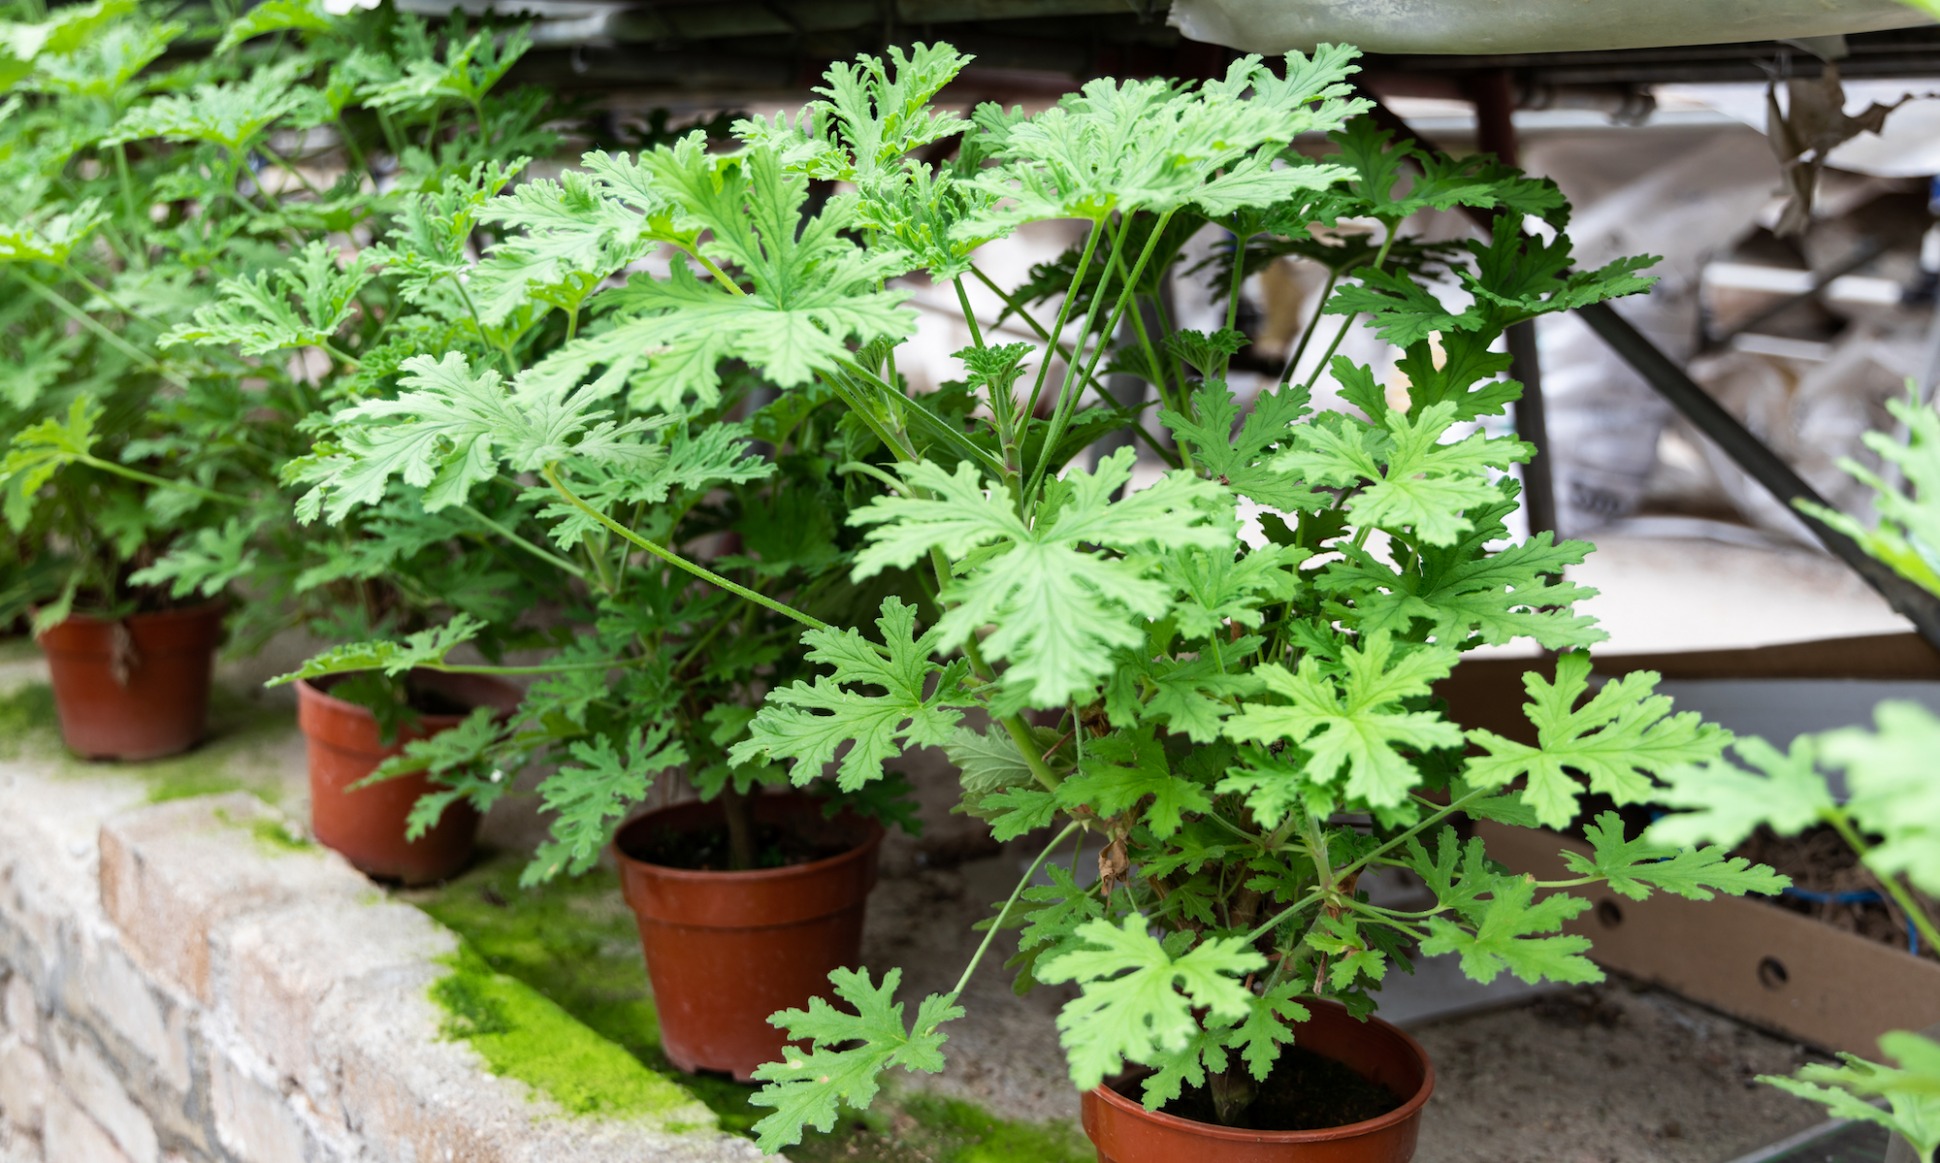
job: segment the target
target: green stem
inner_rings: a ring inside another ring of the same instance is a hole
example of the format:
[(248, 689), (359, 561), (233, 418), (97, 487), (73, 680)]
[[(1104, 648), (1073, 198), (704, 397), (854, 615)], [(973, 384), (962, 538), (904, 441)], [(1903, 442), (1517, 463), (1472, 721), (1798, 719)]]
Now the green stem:
[[(1098, 240), (1104, 229), (1102, 220), (1094, 220), (1079, 261), (1060, 307), (1054, 328), (1044, 336), (1054, 350), (1059, 350), (1063, 331), (1095, 252)], [(1041, 360), (1031, 391), (1025, 403), (1026, 408), (1034, 409), (1047, 379), (1051, 360), (1048, 351)], [(1066, 359), (1068, 369), (1076, 366), (1076, 349)], [(1095, 314), (1099, 297), (1095, 294), (1090, 312)]]
[(195, 485), (154, 475), (87, 454), (75, 456), (77, 462), (132, 480), (159, 487), (175, 489), (211, 502), (232, 505), (248, 505), (247, 499), (217, 492)]
[(1300, 900), (1276, 913), (1250, 931), (1244, 940), (1246, 944), (1250, 944), (1271, 931), (1287, 918), (1319, 901), (1321, 897), (1320, 891), (1316, 890), (1305, 895)]
[[(1344, 318), (1327, 350), (1318, 363), (1314, 371), (1304, 383), (1303, 389), (1310, 392), (1328, 366), (1357, 316), (1349, 313)], [(1378, 271), (1382, 266), (1397, 235), (1399, 223), (1388, 223), (1384, 221), (1386, 236), (1369, 269)], [(1325, 305), (1324, 299), (1320, 308), (1324, 311)]]
[(966, 987), (975, 969), (988, 950), (1011, 909), (1034, 878), (1038, 870), (1056, 847), (1081, 826), (1074, 821), (1049, 842), (1022, 877), (986, 932), (985, 936), (949, 995), (953, 999), (961, 994)]
[(973, 346), (981, 350), (985, 345), (975, 314), (960, 275), (957, 275), (952, 281), (964, 319), (970, 333)]
[(1344, 877), (1364, 867), (1374, 860), (1404, 843), (1408, 839), (1421, 833), (1445, 817), (1460, 810), (1469, 803), (1486, 795), (1490, 789), (1476, 788), (1455, 799), (1412, 827), (1339, 869), (1335, 875)]
[[(1126, 408), (1094, 381), (1088, 381), (1084, 386), (1092, 388), (1104, 404), (1119, 413), (1134, 437), (1143, 440), (1149, 449), (1172, 467), (1180, 467), (1177, 454), (1162, 444), (1144, 425), (1131, 410)], [(983, 285), (1001, 298), (1010, 312), (1022, 320), (1039, 339), (1048, 343), (1051, 339), (1050, 332), (1029, 313), (1018, 299), (993, 281), (988, 275), (973, 265), (970, 271)], [(1054, 343), (1051, 348), (1071, 366), (1077, 360), (1069, 348), (1060, 343)]]
[(480, 664), (418, 663), (417, 668), (447, 673), (494, 675), (535, 675), (620, 669), (641, 665), (646, 659), (618, 659), (581, 663), (538, 664), (527, 666), (499, 666)]
[(17, 269), (14, 273), (35, 293), (85, 329), (141, 366), (174, 384), (185, 389), (189, 386), (187, 381), (169, 372), (152, 356), (129, 343), (92, 316), (40, 281), (23, 269)]
[[(1909, 924), (1919, 932), (1929, 948), (1940, 948), (1940, 930), (1898, 878), (1875, 871), (1874, 877), (1905, 913)], [(1864, 862), (1871, 849), (1843, 809), (1837, 808), (1820, 813)]]
[[(1230, 231), (1233, 237), (1233, 254), (1232, 273), (1228, 291), (1228, 302), (1224, 327), (1229, 330), (1235, 329), (1244, 277), (1244, 247), (1247, 239), (1241, 237), (1237, 231)], [(1218, 378), (1224, 378), (1230, 365), (1230, 355), (1222, 356)]]
[(672, 245), (699, 263), (715, 279), (725, 288), (737, 295), (745, 296), (749, 293), (698, 250), (698, 244), (689, 245), (676, 242)]
[(739, 584), (637, 534), (588, 504), (569, 489), (558, 479), (556, 462), (544, 467), (543, 474), (551, 486), (570, 504), (631, 543), (666, 562), (698, 578), (812, 629), (827, 630), (833, 628), (818, 619)]
[(870, 476), (898, 495), (907, 496), (909, 492), (907, 486), (877, 466), (858, 461), (849, 461), (836, 466), (834, 472), (838, 475), (858, 473)]
[(1290, 355), (1279, 379), (1280, 385), (1284, 387), (1290, 382), (1323, 316), (1321, 312), (1332, 293), (1339, 276), (1339, 271), (1330, 268), (1328, 276), (1317, 302), (1313, 318), (1302, 331), (1300, 338)]
[(586, 580), (586, 574), (583, 569), (570, 561), (539, 546), (521, 536), (511, 529), (470, 505), (465, 505), (464, 509), (476, 519), (513, 544), (537, 558), (582, 580)]
[[(1037, 466), (1025, 490), (1025, 498), (1034, 498), (1048, 469), (1049, 462), (1074, 412), (1081, 385), (1092, 376), (1098, 363), (1110, 345), (1109, 341), (1128, 304), (1135, 295), (1137, 282), (1169, 222), (1173, 212), (1167, 211), (1160, 215), (1133, 267), (1131, 276), (1122, 288), (1112, 312), (1098, 338), (1083, 372), (1074, 378), (1069, 367)], [(1088, 337), (1099, 299), (1095, 296), (1079, 346), (1081, 351), (1084, 339)], [(1118, 259), (1118, 244), (1114, 243), (1110, 263), (1115, 266)], [(1102, 279), (1099, 292), (1105, 288)], [(1069, 390), (1076, 384), (1078, 390)]]

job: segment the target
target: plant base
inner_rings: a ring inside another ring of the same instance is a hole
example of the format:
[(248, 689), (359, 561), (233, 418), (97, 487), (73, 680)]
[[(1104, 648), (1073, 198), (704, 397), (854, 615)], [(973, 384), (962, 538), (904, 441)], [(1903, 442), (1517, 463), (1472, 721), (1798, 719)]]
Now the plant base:
[[(414, 724), (401, 729), (394, 744), (383, 744), (375, 716), (367, 709), (329, 695), (324, 687), (302, 680), (298, 685), (298, 719), (307, 743), (313, 833), (318, 842), (342, 854), (353, 866), (370, 876), (410, 886), (441, 881), (457, 873), (469, 861), (479, 821), (478, 813), (464, 801), (451, 805), (434, 827), (416, 841), (406, 840), (408, 815), (416, 801), (434, 786), (424, 774), (401, 777), (356, 790), (349, 789), (409, 742), (458, 726), (464, 715), (423, 713)], [(412, 682), (465, 707), (493, 707), (510, 714), (522, 696), (514, 686), (483, 676), (413, 672)]]
[(656, 836), (723, 829), (719, 804), (687, 803), (650, 812), (621, 828), (615, 843), (624, 897), (636, 915), (660, 1021), (663, 1051), (680, 1070), (719, 1070), (747, 1082), (759, 1065), (779, 1059), (786, 1039), (767, 1019), (778, 1010), (804, 1007), (812, 996), (827, 994), (831, 970), (858, 965), (866, 895), (874, 887), (881, 827), (853, 816), (824, 820), (817, 801), (793, 795), (756, 797), (747, 801), (757, 823), (841, 840), (846, 848), (840, 855), (793, 866), (737, 872), (690, 870), (649, 863), (627, 854), (647, 850)]
[(1099, 1163), (1339, 1163), (1409, 1163), (1415, 1151), (1421, 1111), (1433, 1090), (1433, 1068), (1421, 1046), (1397, 1028), (1376, 1018), (1359, 1023), (1333, 1002), (1308, 1002), (1313, 1017), (1296, 1029), (1296, 1044), (1340, 1062), (1403, 1097), (1401, 1106), (1385, 1115), (1345, 1126), (1305, 1131), (1258, 1131), (1218, 1126), (1147, 1111), (1138, 1102), (1102, 1085), (1082, 1097), (1083, 1126), (1098, 1150)]
[(214, 603), (181, 610), (134, 615), (119, 622), (75, 614), (38, 638), (48, 663), (63, 741), (72, 752), (85, 759), (147, 760), (179, 753), (193, 747), (205, 734), (215, 648), (220, 637), (224, 607)]

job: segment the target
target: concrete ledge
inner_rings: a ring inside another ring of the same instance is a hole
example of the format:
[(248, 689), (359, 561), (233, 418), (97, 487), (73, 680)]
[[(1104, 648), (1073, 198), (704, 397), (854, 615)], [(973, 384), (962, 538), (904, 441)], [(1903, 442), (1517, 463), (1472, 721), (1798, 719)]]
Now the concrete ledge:
[(287, 841), (288, 820), (254, 796), (239, 791), (154, 804), (140, 781), (108, 770), (21, 759), (0, 766), (0, 973), (0, 1163), (710, 1163), (764, 1159), (750, 1142), (718, 1131), (713, 1113), (696, 1100), (625, 1120), (574, 1116), (522, 1083), (493, 1075), (470, 1045), (443, 1036), (444, 1014), (428, 997), (459, 947), (455, 936), (416, 908), (392, 901), (332, 853)]

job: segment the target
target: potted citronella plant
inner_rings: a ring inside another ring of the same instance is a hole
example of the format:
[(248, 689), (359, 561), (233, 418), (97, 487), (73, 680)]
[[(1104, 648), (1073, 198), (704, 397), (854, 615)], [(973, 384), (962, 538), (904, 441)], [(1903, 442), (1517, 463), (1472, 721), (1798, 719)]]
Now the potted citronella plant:
[[(1784, 752), (1756, 737), (1737, 740), (1733, 757), (1672, 769), (1655, 800), (1674, 811), (1653, 823), (1645, 838), (1671, 847), (1700, 843), (1738, 846), (1762, 828), (1787, 837), (1814, 827), (1829, 827), (1850, 845), (1925, 948), (1940, 948), (1940, 914), (1930, 904), (1940, 897), (1940, 793), (1932, 776), (1932, 757), (1940, 743), (1940, 719), (1919, 703), (1894, 701), (1876, 707), (1874, 729), (1854, 727), (1800, 736)], [(1824, 1104), (1835, 1117), (1881, 1123), (1898, 1137), (1890, 1163), (1933, 1163), (1940, 1148), (1940, 1044), (1930, 1032), (1900, 1030), (1883, 1035), (1879, 1043), (1890, 1064), (1843, 1053), (1841, 1063), (1808, 1065), (1791, 1077), (1766, 1077), (1761, 1080)], [(1874, 432), (1865, 443), (1903, 476), (1904, 491), (1853, 461), (1843, 467), (1875, 491), (1878, 524), (1869, 529), (1846, 515), (1804, 503), (1801, 507), (1852, 537), (1864, 550), (1916, 585), (1940, 594), (1940, 415), (1916, 398), (1889, 402), (1888, 409), (1907, 432), (1904, 444)]]
[[(747, 1076), (780, 1053), (782, 1036), (766, 1019), (778, 1007), (800, 1004), (858, 954), (863, 905), (874, 880), (880, 818), (909, 822), (892, 780), (861, 796), (760, 794), (788, 781), (777, 763), (729, 763), (767, 686), (806, 673), (795, 639), (804, 620), (849, 619), (878, 607), (889, 584), (851, 585), (845, 561), (860, 535), (843, 531), (840, 515), (875, 493), (880, 443), (796, 380), (782, 396), (765, 379), (699, 359), (686, 383), (630, 382), (626, 367), (585, 391), (508, 392), (504, 363), (450, 353), (405, 359), (396, 395), (346, 402), (319, 423), (319, 451), (298, 473), (315, 486), (299, 507), (339, 524), (400, 493), (436, 518), (513, 473), (528, 482), (524, 499), (540, 509), (550, 553), (563, 556), (559, 589), (580, 599), (577, 637), (527, 672), (538, 674), (515, 721), (476, 716), (463, 729), (411, 744), (386, 772), (427, 767), (444, 786), (419, 800), (413, 828), (426, 828), (457, 804), (487, 808), (509, 790), (508, 778), (543, 750), (558, 767), (536, 786), (552, 830), (525, 873), (528, 883), (587, 869), (658, 780), (680, 771), (698, 800), (657, 809), (631, 822), (616, 837), (624, 893), (639, 917), (667, 1055), (679, 1066)], [(546, 367), (654, 310), (651, 281), (608, 286), (606, 281), (666, 246), (690, 249), (741, 219), (751, 174), (713, 157), (693, 137), (633, 158), (588, 154), (585, 170), (522, 184), (477, 209), (479, 219), (507, 229), (464, 279), (483, 314), (563, 323), (571, 341), (533, 366)], [(414, 639), (368, 642), (317, 656), (300, 673), (314, 677), (377, 660), (390, 670), (469, 670), (448, 654), (474, 627), (460, 623)], [(464, 451), (422, 420), (484, 406), (496, 417)], [(857, 254), (829, 219), (830, 250)], [(704, 191), (730, 192), (710, 213)], [(678, 204), (661, 187), (690, 191)], [(806, 180), (785, 179), (798, 199)]]
[[(966, 60), (946, 45), (831, 68), (822, 100), (798, 117), (742, 123), (739, 152), (709, 155), (695, 139), (630, 158), (588, 157), (587, 196), (551, 238), (649, 237), (675, 251), (664, 275), (634, 273), (597, 326), (520, 373), (430, 377), (380, 410), (334, 417), (337, 457), (313, 474), (328, 513), (345, 481), (374, 470), (456, 481), (512, 469), (644, 554), (801, 625), (813, 680), (777, 681), (726, 761), (744, 767), (788, 762), (793, 780), (866, 791), (905, 748), (944, 746), (963, 774), (963, 804), (1008, 839), (1050, 828), (1054, 837), (994, 918), (978, 958), (1019, 921), (1023, 979), (1079, 985), (1059, 1024), (1104, 1157), (1156, 1159), (1140, 1136), (1284, 1153), (1340, 1128), (1278, 1126), (1288, 1044), (1320, 1048), (1397, 1093), (1389, 1109), (1352, 1123), (1396, 1160), (1410, 1152), (1429, 1069), (1399, 1032), (1365, 1024), (1373, 988), (1409, 947), (1457, 954), (1475, 977), (1594, 978), (1583, 940), (1557, 932), (1587, 902), (1549, 890), (1613, 878), (1634, 893), (1772, 890), (1783, 881), (1712, 850), (1674, 853), (1627, 838), (1613, 815), (1599, 818), (1580, 878), (1554, 886), (1504, 874), (1449, 826), (1461, 816), (1566, 824), (1588, 785), (1619, 802), (1644, 797), (1664, 765), (1715, 756), (1728, 738), (1652, 694), (1648, 677), (1590, 692), (1585, 647), (1599, 635), (1570, 605), (1585, 592), (1554, 577), (1589, 547), (1505, 536), (1524, 444), (1471, 429), (1518, 395), (1492, 345), (1509, 324), (1646, 287), (1638, 261), (1572, 274), (1567, 239), (1525, 236), (1522, 216), (1564, 223), (1558, 192), (1483, 160), (1439, 162), (1354, 120), (1352, 50), (1327, 48), (1274, 69), (1251, 57), (1204, 85), (1100, 81), (1034, 117), (985, 106), (969, 121), (930, 103)], [(904, 571), (872, 622), (831, 620), (724, 576), (650, 533), (664, 517), (588, 500), (599, 479), (643, 458), (647, 432), (705, 415), (728, 359), (755, 369), (798, 413), (832, 412), (859, 443), (847, 469), (879, 490), (847, 515), (854, 558), (827, 562), (861, 585)], [(1243, 334), (1173, 331), (1158, 290), (1191, 233), (1210, 224), (1237, 239), (1223, 288), (1230, 323), (1239, 283), (1261, 256), (1304, 248), (1334, 264), (1340, 284), (1319, 327), (1330, 356), (1358, 312), (1401, 349), (1405, 404), (1364, 365), (1328, 365), (1354, 412), (1314, 413), (1292, 371), (1244, 408), (1224, 379)], [(761, 1142), (779, 1148), (873, 1097), (888, 1066), (937, 1071), (958, 991), (923, 999), (911, 1021), (894, 995), (899, 976), (846, 967), (830, 977), (835, 996), (774, 1018), (796, 1044), (763, 1070)], [(1528, 749), (1447, 721), (1431, 693), (1469, 647), (1521, 637), (1567, 654), (1529, 685), (1543, 745)], [(936, 396), (908, 392), (895, 359), (914, 322), (893, 279), (917, 273), (956, 291), (971, 338), (961, 384)], [(976, 266), (977, 247), (1027, 221), (1085, 222), (1058, 305), (1040, 312)], [(1400, 238), (1403, 218), (1460, 204), (1503, 210), (1509, 229), (1453, 253)], [(1365, 871), (1410, 867), (1437, 896), (1434, 908), (1405, 914), (1373, 906), (1356, 886)], [(969, 308), (972, 280), (1002, 296), (1040, 343), (988, 345)], [(1150, 380), (1163, 432), (1101, 391), (1102, 366)], [(1135, 490), (1133, 449), (1081, 458), (1091, 443), (1130, 435), (1161, 461)], [(1081, 833), (1099, 842), (1096, 881), (1049, 858)], [(809, 178), (852, 185), (807, 214)], [(1336, 148), (1316, 161), (1285, 143), (1323, 132)], [(1266, 507), (1259, 538), (1242, 537), (1240, 508)], [(560, 795), (600, 785), (561, 769)], [(1373, 221), (1372, 239), (1335, 225)]]
[[(0, 616), (11, 622), (25, 609), (48, 659), (63, 736), (71, 749), (86, 757), (141, 759), (183, 750), (204, 731), (211, 663), (224, 615), (218, 591), (173, 594), (155, 569), (166, 552), (211, 533), (276, 490), (277, 460), (295, 448), (295, 409), (252, 398), (230, 364), (170, 358), (162, 340), (212, 293), (218, 277), (276, 256), (259, 238), (279, 213), (244, 165), (272, 120), (292, 111), (290, 70), (249, 81), (217, 81), (221, 68), (164, 65), (163, 53), (189, 30), (133, 3), (103, 0), (7, 27), (12, 56), (0, 71), (0, 327), (0, 349), (11, 369), (0, 403), (0, 487), (9, 534), (26, 551)], [(174, 93), (206, 75), (208, 89), (233, 99), (187, 118), (191, 97)]]
[[(425, 347), (510, 362), (544, 350), (563, 330), (528, 312), (513, 317), (456, 276), (467, 268), (480, 210), (524, 168), (522, 153), (548, 150), (554, 139), (544, 123), (557, 107), (536, 94), (499, 85), (528, 43), (520, 30), (429, 25), (385, 10), (299, 25), (325, 68), (315, 82), (334, 102), (335, 115), (294, 161), (316, 177), (285, 200), (284, 227), (293, 244), (276, 265), (219, 283), (216, 299), (166, 337), (173, 349), (228, 354), (277, 395), (302, 402), (296, 418), (350, 401), (379, 401), (399, 388), (399, 363)], [(414, 640), (470, 641), (491, 660), (510, 649), (556, 642), (561, 634), (532, 619), (536, 594), (553, 594), (573, 565), (518, 535), (536, 516), (517, 486), (498, 483), (477, 489), (460, 505), (435, 513), (405, 495), (370, 509), (323, 540), (297, 524), (287, 502), (239, 514), (215, 536), (170, 555), (157, 570), (179, 586), (245, 584), (262, 598), (260, 635), (297, 625), (315, 637), (348, 642), (326, 665), (297, 674), (298, 720), (308, 740), (312, 829), (317, 838), (371, 875), (411, 884), (444, 879), (468, 862), (479, 817), (464, 803), (411, 835), (409, 813), (434, 784), (422, 770), (371, 786), (367, 778), (411, 741), (458, 727), (475, 708), (502, 722), (522, 696), (506, 678), (521, 670), (486, 661), (437, 673), (388, 666), (388, 652), (363, 645), (385, 635)], [(351, 227), (377, 242), (359, 249), (342, 237)], [(292, 453), (278, 468), (300, 475), (305, 461)]]

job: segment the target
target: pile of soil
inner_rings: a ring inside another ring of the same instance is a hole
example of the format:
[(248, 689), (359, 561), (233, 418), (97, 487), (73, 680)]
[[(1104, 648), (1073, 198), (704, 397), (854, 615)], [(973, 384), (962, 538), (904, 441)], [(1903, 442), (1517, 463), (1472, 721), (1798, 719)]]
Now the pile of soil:
[[(727, 871), (731, 866), (729, 835), (724, 827), (718, 829), (686, 830), (669, 828), (657, 829), (634, 843), (621, 843), (622, 851), (632, 859), (664, 867), (701, 871)], [(840, 855), (854, 848), (854, 841), (845, 842), (825, 835), (805, 837), (776, 824), (756, 825), (756, 869), (771, 869), (806, 864)]]
[[(1850, 846), (1830, 827), (1817, 827), (1794, 837), (1780, 837), (1763, 828), (1734, 852), (1792, 877), (1794, 890), (1769, 900), (1774, 904), (1839, 929), (1905, 950), (1910, 948), (1910, 924), (1898, 905), (1880, 891), (1879, 880), (1861, 864)], [(1914, 893), (1930, 915), (1940, 916), (1940, 901)], [(1922, 946), (1920, 957), (1940, 962), (1940, 950)]]
[[(1367, 1079), (1341, 1063), (1297, 1046), (1285, 1048), (1242, 1123), (1235, 1124), (1252, 1130), (1273, 1131), (1315, 1130), (1343, 1126), (1379, 1117), (1401, 1106), (1404, 1100), (1385, 1087)], [(1209, 1124), (1219, 1123), (1210, 1093), (1206, 1087), (1188, 1087), (1174, 1100), (1160, 1108), (1161, 1113)], [(1142, 1077), (1113, 1083), (1113, 1089), (1136, 1102), (1142, 1098)]]

